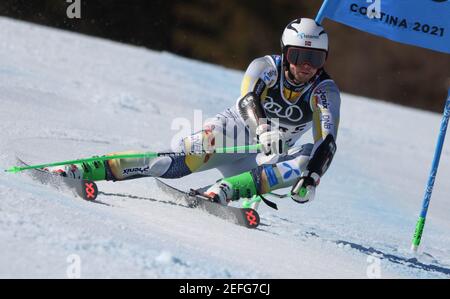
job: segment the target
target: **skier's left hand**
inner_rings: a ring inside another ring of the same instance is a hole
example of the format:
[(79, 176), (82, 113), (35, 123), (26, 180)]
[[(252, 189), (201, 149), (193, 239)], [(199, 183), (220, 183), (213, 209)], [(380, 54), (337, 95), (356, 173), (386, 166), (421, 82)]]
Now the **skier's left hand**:
[(302, 175), (297, 182), (293, 187), (291, 191), (291, 198), (295, 201), (302, 204), (306, 203), (313, 200), (315, 196), (315, 190), (320, 181), (320, 177), (317, 173), (307, 171), (307, 172), (302, 173)]

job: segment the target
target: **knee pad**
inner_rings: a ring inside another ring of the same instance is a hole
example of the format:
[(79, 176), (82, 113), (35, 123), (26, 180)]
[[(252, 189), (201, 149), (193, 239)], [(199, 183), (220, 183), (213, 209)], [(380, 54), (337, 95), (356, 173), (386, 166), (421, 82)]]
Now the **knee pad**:
[(213, 128), (207, 127), (201, 131), (194, 134), (186, 137), (182, 139), (179, 146), (181, 150), (186, 153), (195, 153), (199, 154), (211, 152), (214, 150), (215, 142), (215, 137), (213, 133)]
[(254, 132), (260, 123), (261, 119), (265, 118), (265, 113), (264, 113), (260, 103), (260, 97), (254, 93), (250, 92), (243, 97), (237, 101), (237, 110), (244, 121), (247, 127), (249, 128), (250, 132)]

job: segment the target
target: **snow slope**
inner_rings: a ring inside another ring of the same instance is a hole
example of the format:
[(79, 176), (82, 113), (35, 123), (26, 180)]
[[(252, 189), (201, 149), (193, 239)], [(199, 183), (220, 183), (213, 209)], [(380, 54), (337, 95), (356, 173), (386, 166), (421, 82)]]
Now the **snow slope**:
[[(440, 115), (401, 107), (343, 93), (338, 149), (333, 165), (322, 181), (315, 201), (307, 205), (298, 205), (289, 199), (278, 200), (279, 212), (264, 206), (260, 208), (263, 225), (257, 230), (247, 230), (198, 211), (171, 204), (171, 199), (156, 188), (153, 179), (98, 184), (101, 191), (118, 194), (98, 197), (105, 205), (89, 203), (35, 182), (27, 174), (0, 174), (0, 277), (44, 277), (65, 278), (76, 254), (80, 260), (81, 277), (212, 278), (366, 278), (368, 272), (386, 278), (450, 278), (450, 184), (450, 150), (445, 144), (422, 244), (422, 253), (414, 257), (409, 252), (410, 242), (420, 208), (440, 121)], [(15, 164), (15, 155), (35, 163), (77, 158), (127, 149), (162, 150), (169, 148), (177, 128), (172, 129), (172, 119), (194, 120), (194, 110), (201, 109), (205, 118), (233, 104), (239, 93), (241, 72), (182, 58), (165, 52), (157, 52), (11, 20), (0, 17), (0, 168), (4, 169)], [(177, 185), (198, 187), (218, 179), (218, 172), (210, 171), (171, 182)], [(380, 271), (373, 272), (374, 266), (380, 265)]]

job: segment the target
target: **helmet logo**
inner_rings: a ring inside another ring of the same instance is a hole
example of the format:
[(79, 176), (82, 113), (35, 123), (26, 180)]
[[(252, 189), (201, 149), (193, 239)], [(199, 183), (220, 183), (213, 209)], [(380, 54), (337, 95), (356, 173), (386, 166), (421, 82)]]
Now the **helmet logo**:
[(306, 34), (302, 32), (303, 33), (298, 33), (297, 36), (302, 39), (318, 39), (321, 38), (317, 35), (314, 35)]

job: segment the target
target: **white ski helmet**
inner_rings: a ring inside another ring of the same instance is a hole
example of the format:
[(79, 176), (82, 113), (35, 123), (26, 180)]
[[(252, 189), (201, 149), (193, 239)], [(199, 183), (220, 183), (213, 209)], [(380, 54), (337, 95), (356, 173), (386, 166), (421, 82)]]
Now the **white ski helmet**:
[(281, 40), (282, 53), (285, 54), (286, 49), (290, 46), (323, 50), (328, 53), (328, 36), (323, 27), (317, 23), (313, 19), (305, 18), (300, 18), (295, 20), (288, 24), (284, 30)]

